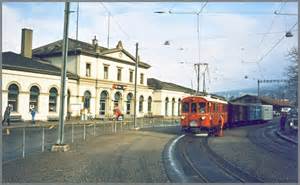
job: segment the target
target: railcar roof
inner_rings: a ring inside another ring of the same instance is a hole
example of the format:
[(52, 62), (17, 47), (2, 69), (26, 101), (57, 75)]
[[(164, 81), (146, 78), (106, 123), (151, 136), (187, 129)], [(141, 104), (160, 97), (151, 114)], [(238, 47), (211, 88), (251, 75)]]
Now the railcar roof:
[(211, 96), (188, 96), (190, 97), (186, 97), (182, 100), (191, 98), (195, 97), (196, 98), (201, 98), (209, 102), (214, 102), (219, 103), (228, 104), (228, 102), (223, 100), (218, 99), (210, 97)]

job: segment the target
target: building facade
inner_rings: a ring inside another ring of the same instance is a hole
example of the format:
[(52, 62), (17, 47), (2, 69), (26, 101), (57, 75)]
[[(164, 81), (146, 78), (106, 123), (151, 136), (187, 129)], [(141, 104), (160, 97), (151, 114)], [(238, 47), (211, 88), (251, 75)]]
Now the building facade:
[[(132, 117), (134, 110), (134, 98), (135, 64), (136, 58), (124, 49), (121, 41), (118, 42), (115, 48), (106, 48), (99, 46), (96, 38), (94, 38), (91, 44), (73, 39), (69, 39), (67, 67), (67, 79), (65, 115), (72, 117), (80, 117), (84, 111), (92, 117), (99, 118), (112, 117), (115, 106), (119, 108), (125, 117)], [(45, 120), (58, 119), (60, 91), (60, 77), (62, 58), (62, 40), (57, 41), (34, 49), (31, 48), (32, 43), (32, 30), (26, 29), (22, 29), (22, 49), (21, 54), (10, 52), (3, 52), (2, 89), (3, 112), (8, 104), (13, 106), (12, 115), (19, 117), (23, 120), (31, 120), (29, 109), (34, 106), (37, 110), (36, 119), (41, 120)], [(148, 78), (148, 69), (152, 66), (139, 60), (137, 74), (137, 97), (136, 110), (138, 117), (147, 116), (176, 116), (180, 115), (180, 101), (184, 97), (194, 93), (193, 90), (174, 84), (160, 81), (152, 78)]]

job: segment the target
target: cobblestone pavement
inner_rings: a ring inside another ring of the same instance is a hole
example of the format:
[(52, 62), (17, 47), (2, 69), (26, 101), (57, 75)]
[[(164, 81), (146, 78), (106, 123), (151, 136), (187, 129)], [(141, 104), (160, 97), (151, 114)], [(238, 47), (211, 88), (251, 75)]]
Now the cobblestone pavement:
[(69, 152), (61, 153), (46, 152), (27, 156), (23, 159), (14, 160), (3, 164), (2, 171), (3, 182), (17, 182), (21, 183), (28, 182), (74, 182), (78, 183), (85, 182), (129, 182), (133, 183), (138, 182), (154, 182), (166, 183), (168, 180), (162, 162), (161, 152), (165, 144), (174, 136), (172, 133), (168, 134), (155, 132), (139, 131), (125, 131), (127, 132), (108, 135), (98, 136), (91, 138), (85, 142), (79, 142), (75, 145), (71, 145), (71, 149)]
[[(232, 164), (266, 182), (292, 182), (294, 183), (298, 181), (298, 170), (297, 166), (298, 162), (297, 155), (298, 147), (276, 136), (274, 131), (272, 138), (268, 130), (273, 126), (271, 122), (267, 124), (250, 126), (231, 129), (225, 131), (225, 137), (213, 137), (209, 139), (209, 146), (219, 155)], [(249, 137), (249, 134), (258, 132), (261, 134), (256, 134), (255, 137)], [(286, 151), (283, 155), (281, 151)], [(262, 130), (266, 130), (266, 132), (262, 132)], [(255, 138), (255, 142), (251, 141)], [(267, 133), (267, 136), (262, 134)]]

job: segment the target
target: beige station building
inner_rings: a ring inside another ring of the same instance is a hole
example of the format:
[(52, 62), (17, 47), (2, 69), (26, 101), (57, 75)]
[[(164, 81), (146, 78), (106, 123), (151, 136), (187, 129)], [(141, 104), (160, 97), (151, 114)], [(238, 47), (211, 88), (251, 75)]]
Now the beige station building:
[[(134, 101), (134, 86), (135, 64), (136, 58), (123, 48), (122, 42), (118, 41), (115, 48), (106, 48), (99, 45), (95, 37), (91, 43), (87, 43), (69, 38), (68, 43), (67, 80), (65, 114), (68, 118), (79, 118), (85, 110), (91, 118), (108, 118), (112, 117), (114, 107), (118, 106), (126, 118), (133, 117)], [(2, 116), (6, 108), (9, 103), (12, 107), (11, 119), (27, 121), (31, 119), (30, 108), (35, 107), (37, 111), (36, 114), (36, 119), (45, 121), (58, 119), (59, 110), (61, 63), (62, 65), (62, 40), (56, 41), (40, 47), (32, 49), (32, 43), (33, 31), (29, 29), (22, 29), (21, 53), (7, 52), (2, 52)], [(194, 90), (174, 84), (165, 82), (149, 77), (148, 70), (151, 66), (139, 59), (137, 79), (137, 100), (136, 109), (138, 117), (151, 116), (163, 116), (170, 117), (180, 115), (180, 103), (183, 98), (194, 93)]]

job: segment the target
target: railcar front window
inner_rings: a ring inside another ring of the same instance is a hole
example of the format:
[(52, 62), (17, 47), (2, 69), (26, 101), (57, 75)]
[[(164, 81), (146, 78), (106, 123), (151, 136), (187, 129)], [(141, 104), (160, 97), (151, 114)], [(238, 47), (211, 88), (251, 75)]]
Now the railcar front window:
[(189, 103), (183, 103), (182, 106), (182, 112), (189, 112)]
[(194, 113), (197, 111), (196, 107), (196, 103), (192, 103), (191, 106), (191, 112)]
[(199, 102), (199, 112), (201, 113), (205, 113), (206, 111), (206, 103), (201, 102), (200, 104)]
[(218, 104), (216, 102), (214, 105), (214, 112), (218, 112)]

